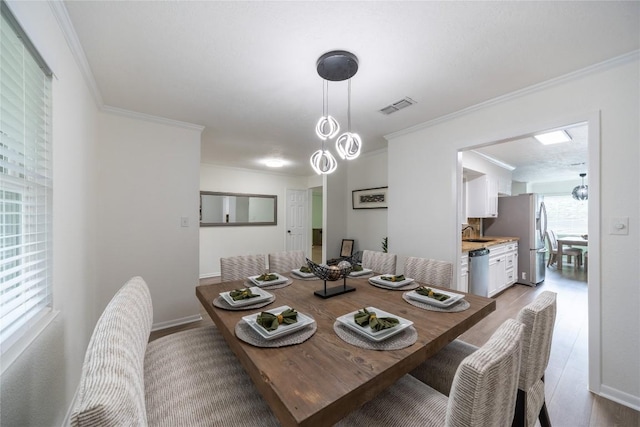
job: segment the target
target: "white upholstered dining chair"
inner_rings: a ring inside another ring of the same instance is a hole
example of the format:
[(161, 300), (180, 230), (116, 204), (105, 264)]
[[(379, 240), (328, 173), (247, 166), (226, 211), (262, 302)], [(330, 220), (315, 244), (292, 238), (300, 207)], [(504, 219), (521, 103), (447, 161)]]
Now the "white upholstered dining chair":
[(306, 256), (304, 251), (300, 250), (294, 251), (287, 251), (272, 253), (268, 254), (269, 268), (270, 272), (286, 273), (306, 265)]
[[(549, 359), (557, 307), (556, 300), (556, 292), (544, 291), (532, 302), (521, 309), (516, 319), (524, 325), (522, 356), (518, 384), (518, 398), (513, 418), (513, 425), (520, 426), (535, 426), (538, 418), (542, 427), (551, 426), (546, 407), (544, 391), (544, 375)], [(411, 374), (418, 379), (444, 394), (449, 395), (455, 373), (461, 361), (478, 350), (478, 348), (461, 340), (455, 340), (442, 350), (415, 369)]]
[(264, 273), (266, 268), (265, 257), (262, 253), (258, 255), (246, 255), (221, 258), (220, 260), (221, 270), (221, 282), (224, 282), (244, 279), (250, 276), (259, 275)]
[(412, 257), (408, 257), (405, 263), (404, 270), (404, 275), (422, 284), (444, 287), (451, 288), (453, 275), (453, 264), (449, 262), (431, 259)]
[(455, 373), (450, 393), (448, 397), (423, 383), (410, 375), (405, 375), (375, 398), (340, 421), (336, 426), (433, 426), (468, 427), (507, 426), (511, 424), (516, 401), (521, 349), (524, 325), (512, 319), (507, 319), (496, 331), (485, 345), (462, 361)]
[(362, 253), (362, 267), (370, 269), (377, 273), (384, 274), (396, 274), (396, 265), (397, 257), (396, 255), (377, 251), (365, 250)]

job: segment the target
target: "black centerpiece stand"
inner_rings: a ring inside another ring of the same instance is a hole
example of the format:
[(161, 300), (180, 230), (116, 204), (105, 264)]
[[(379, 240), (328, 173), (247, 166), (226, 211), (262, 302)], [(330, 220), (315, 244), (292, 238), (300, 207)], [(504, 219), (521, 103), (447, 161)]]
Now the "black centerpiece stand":
[[(329, 298), (356, 290), (356, 288), (346, 284), (346, 280), (352, 269), (350, 262), (348, 267), (340, 268), (335, 266), (327, 267), (319, 265), (308, 259), (307, 260), (307, 264), (313, 273), (324, 281), (324, 288), (316, 291), (313, 294), (324, 299)], [(336, 281), (342, 278), (343, 282), (342, 286), (338, 286), (327, 288), (327, 281)]]

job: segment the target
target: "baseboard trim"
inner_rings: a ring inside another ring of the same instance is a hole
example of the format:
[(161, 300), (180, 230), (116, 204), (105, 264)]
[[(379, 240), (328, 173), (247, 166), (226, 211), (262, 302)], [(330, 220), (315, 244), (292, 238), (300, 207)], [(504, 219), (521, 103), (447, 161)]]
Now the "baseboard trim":
[(152, 325), (151, 331), (153, 332), (164, 329), (168, 328), (182, 325), (202, 320), (202, 316), (199, 314), (194, 315), (178, 319), (175, 319), (170, 321), (160, 322)]
[(629, 394), (605, 385), (601, 385), (600, 396), (640, 412), (640, 397)]
[(216, 277), (220, 277), (222, 273), (218, 272), (214, 272), (216, 273), (209, 273), (201, 274), (199, 277), (199, 279), (204, 279)]

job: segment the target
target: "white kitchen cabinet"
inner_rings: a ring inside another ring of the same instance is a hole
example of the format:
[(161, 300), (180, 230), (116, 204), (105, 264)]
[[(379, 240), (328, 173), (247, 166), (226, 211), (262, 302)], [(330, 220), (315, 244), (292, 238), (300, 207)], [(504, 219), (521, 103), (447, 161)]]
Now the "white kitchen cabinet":
[(499, 245), (493, 245), (489, 247), (489, 275), (488, 296), (491, 297), (498, 293), (503, 286), (506, 280), (506, 244), (501, 244)]
[(458, 291), (469, 292), (468, 262), (469, 258), (468, 256), (468, 252), (463, 252), (460, 259), (461, 267), (460, 274), (460, 278), (458, 282)]
[(496, 295), (515, 283), (517, 279), (517, 254), (518, 246), (517, 242), (511, 242), (489, 246), (489, 277), (488, 296), (491, 297)]
[(501, 176), (498, 180), (498, 194), (504, 196), (511, 196), (512, 192), (512, 182), (510, 178), (502, 177)]
[(488, 218), (497, 217), (498, 209), (498, 179), (489, 175), (482, 175), (473, 179), (467, 181), (467, 217), (474, 218)]
[(505, 269), (506, 283), (504, 284), (504, 288), (512, 285), (516, 282), (517, 278), (518, 264), (518, 243), (516, 242), (506, 244), (505, 259), (506, 264)]

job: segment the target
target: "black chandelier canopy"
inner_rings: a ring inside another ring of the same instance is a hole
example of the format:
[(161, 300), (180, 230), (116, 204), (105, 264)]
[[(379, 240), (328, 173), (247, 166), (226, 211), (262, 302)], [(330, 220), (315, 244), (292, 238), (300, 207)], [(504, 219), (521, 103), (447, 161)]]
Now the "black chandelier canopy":
[(348, 51), (337, 50), (325, 53), (319, 58), (316, 65), (318, 74), (325, 80), (334, 81), (344, 81), (354, 76), (358, 70), (358, 60), (356, 56)]

